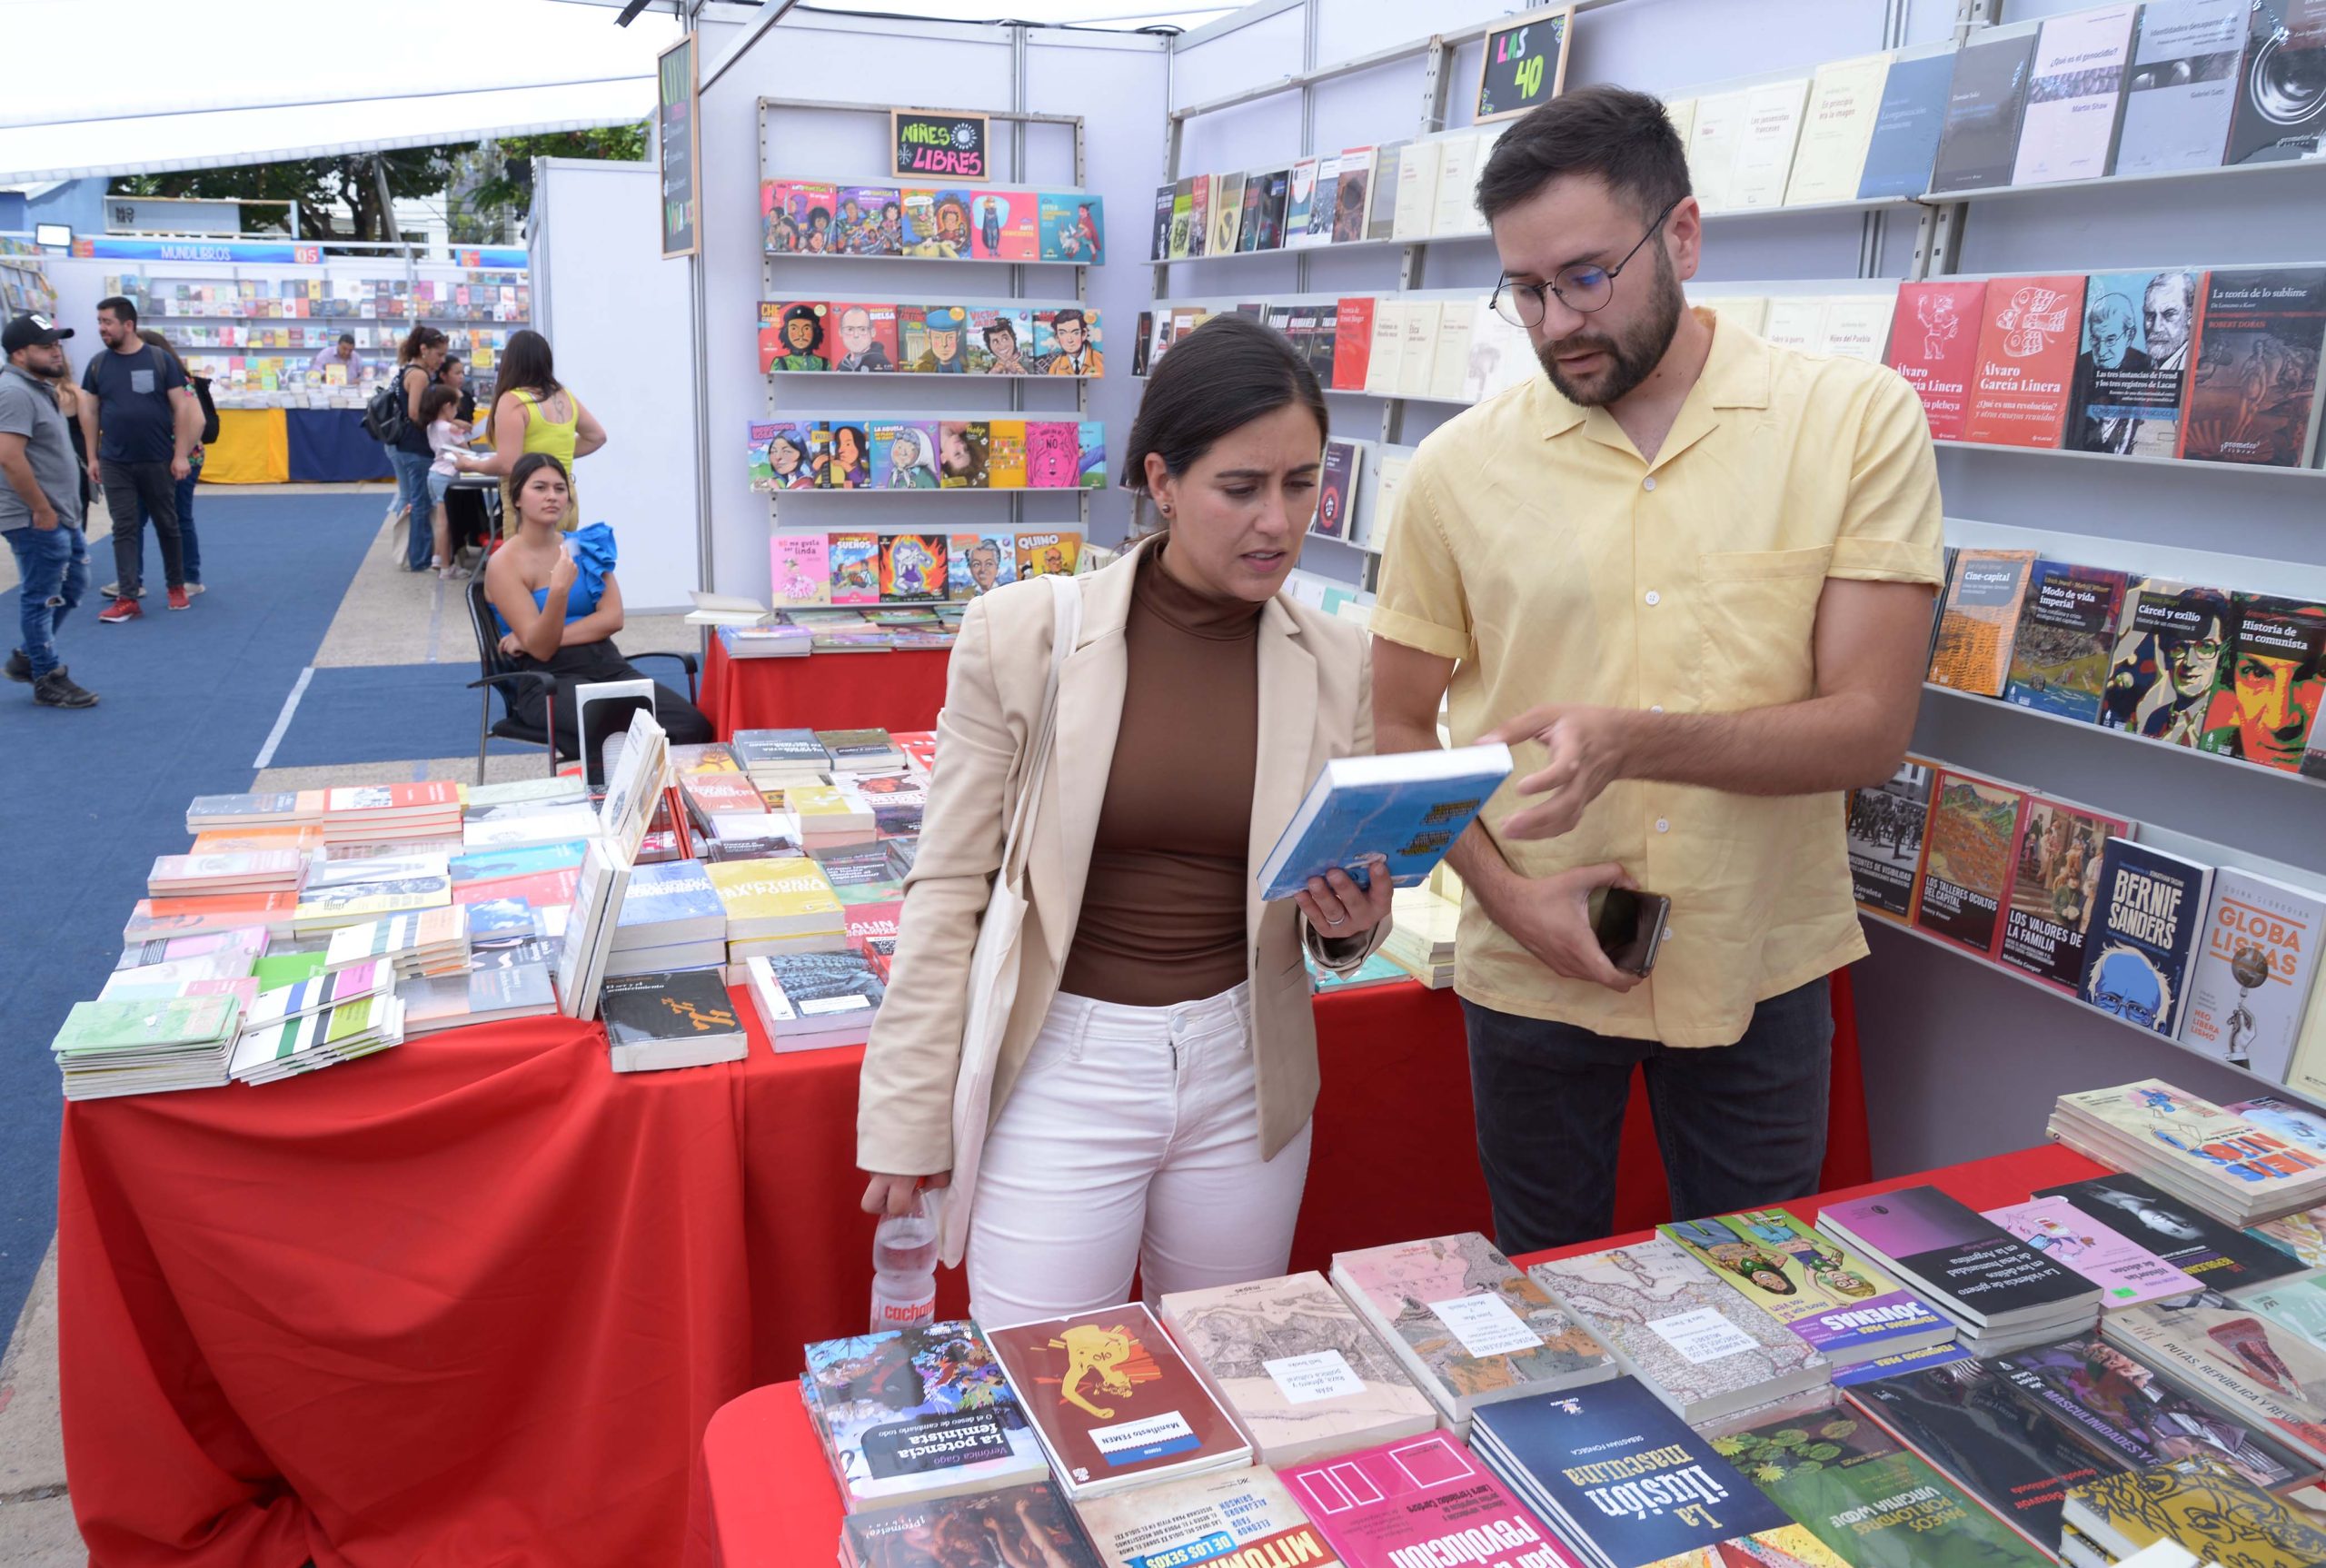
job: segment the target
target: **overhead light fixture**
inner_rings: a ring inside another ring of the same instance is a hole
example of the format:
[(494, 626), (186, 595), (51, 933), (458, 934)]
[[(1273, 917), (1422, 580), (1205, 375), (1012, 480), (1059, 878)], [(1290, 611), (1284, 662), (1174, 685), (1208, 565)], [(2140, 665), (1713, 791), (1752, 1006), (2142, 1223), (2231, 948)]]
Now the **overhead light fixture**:
[(645, 8), (650, 0), (627, 0), (616, 20), (616, 25), (626, 28)]

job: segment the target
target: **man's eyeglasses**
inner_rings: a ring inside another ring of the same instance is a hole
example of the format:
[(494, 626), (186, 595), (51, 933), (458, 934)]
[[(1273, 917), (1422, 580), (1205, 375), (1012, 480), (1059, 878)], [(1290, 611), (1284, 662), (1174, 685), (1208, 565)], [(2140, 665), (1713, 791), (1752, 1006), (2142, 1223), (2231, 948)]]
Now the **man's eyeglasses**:
[(1596, 313), (1612, 300), (1615, 278), (1662, 226), (1681, 198), (1676, 199), (1657, 214), (1636, 243), (1612, 268), (1582, 262), (1564, 267), (1546, 283), (1521, 283), (1506, 276), (1499, 281), (1492, 303), (1496, 314), (1511, 324), (1527, 330), (1540, 325), (1546, 313), (1546, 293), (1555, 294), (1566, 307), (1581, 313)]

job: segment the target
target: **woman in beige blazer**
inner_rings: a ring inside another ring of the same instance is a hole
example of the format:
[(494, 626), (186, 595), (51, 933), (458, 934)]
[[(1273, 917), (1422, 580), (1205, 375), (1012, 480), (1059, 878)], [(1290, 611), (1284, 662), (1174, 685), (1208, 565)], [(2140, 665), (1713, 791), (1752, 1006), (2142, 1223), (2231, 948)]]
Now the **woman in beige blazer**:
[[(1138, 1268), (1147, 1295), (1280, 1274), (1287, 1262), (1319, 1077), (1305, 952), (1334, 969), (1353, 969), (1387, 935), (1387, 878), (1363, 888), (1337, 869), (1287, 903), (1262, 904), (1254, 875), (1327, 759), (1372, 749), (1369, 664), (1358, 629), (1281, 595), (1316, 507), (1327, 415), (1315, 377), (1278, 333), (1226, 316), (1174, 342), (1148, 382), (1124, 471), (1152, 498), (1166, 531), (1082, 579), (1080, 632), (1059, 675), (1056, 740), (1035, 806), (1021, 970), (992, 1084), (991, 1116), (972, 1193), (967, 1255), (973, 1315), (994, 1326), (1122, 1302)], [(919, 858), (906, 887), (898, 954), (862, 1068), (858, 1140), (868, 1211), (903, 1213), (918, 1187), (944, 1186), (957, 1160), (951, 1134), (972, 954), (1052, 669), (1052, 590), (1032, 580), (998, 589), (970, 605), (953, 653)]]

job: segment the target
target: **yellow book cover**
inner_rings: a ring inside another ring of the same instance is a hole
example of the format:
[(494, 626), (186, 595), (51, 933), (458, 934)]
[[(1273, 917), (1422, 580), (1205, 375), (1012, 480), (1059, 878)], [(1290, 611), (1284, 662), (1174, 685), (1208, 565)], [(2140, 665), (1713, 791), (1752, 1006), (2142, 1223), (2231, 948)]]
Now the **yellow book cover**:
[(783, 791), (784, 809), (805, 819), (813, 817), (829, 817), (853, 818), (862, 815), (860, 809), (842, 791), (832, 786), (790, 786)]
[(813, 862), (799, 859), (709, 862), (703, 868), (726, 909), (731, 924), (772, 919), (792, 924), (827, 916), (834, 921), (844, 920), (844, 909), (820, 868)]
[(1027, 487), (1027, 446), (1026, 423), (1023, 420), (990, 421), (989, 426), (989, 443), (988, 465), (988, 489), (1023, 489)]
[(2326, 1533), (2274, 1495), (2255, 1487), (2212, 1458), (2201, 1455), (2163, 1466), (2117, 1474), (2070, 1489), (2066, 1505), (2089, 1514), (2104, 1528), (2096, 1533), (2120, 1535), (2134, 1553), (2162, 1540), (2170, 1540), (2203, 1560), (2246, 1568), (2313, 1568), (2326, 1561)]

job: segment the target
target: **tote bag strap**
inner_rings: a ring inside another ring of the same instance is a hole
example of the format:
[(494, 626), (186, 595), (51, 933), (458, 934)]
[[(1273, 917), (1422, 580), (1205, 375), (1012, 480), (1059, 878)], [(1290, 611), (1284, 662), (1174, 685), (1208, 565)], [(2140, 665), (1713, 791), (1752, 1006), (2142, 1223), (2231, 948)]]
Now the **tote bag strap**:
[(1033, 817), (1055, 746), (1057, 713), (1062, 669), (1079, 638), (1081, 591), (1069, 577), (1044, 577), (1052, 592), (1052, 649), (1043, 703), (1032, 734), (1027, 766), (1010, 819), (999, 875), (1011, 888), (1022, 890), (1026, 858), (1029, 853)]

